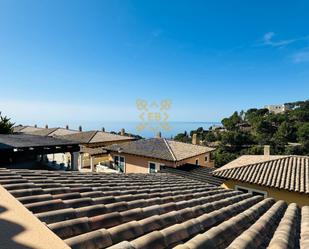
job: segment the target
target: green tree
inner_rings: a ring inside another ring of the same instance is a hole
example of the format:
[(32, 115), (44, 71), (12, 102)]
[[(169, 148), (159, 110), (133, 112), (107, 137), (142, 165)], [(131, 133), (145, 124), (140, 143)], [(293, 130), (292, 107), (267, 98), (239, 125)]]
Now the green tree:
[(205, 140), (208, 142), (213, 142), (217, 140), (217, 138), (215, 134), (213, 133), (215, 132), (210, 131), (208, 132), (207, 132), (205, 136)]
[(264, 145), (265, 144), (269, 144), (273, 135), (276, 131), (276, 129), (272, 124), (271, 122), (265, 120), (261, 120), (253, 124), (254, 131), (258, 144)]
[(226, 129), (229, 130), (234, 130), (236, 129), (236, 125), (242, 122), (242, 119), (240, 115), (239, 115), (237, 111), (236, 111), (228, 118), (224, 118), (221, 122)]
[(191, 142), (191, 139), (188, 135), (187, 131), (183, 132), (185, 133), (180, 133), (175, 136), (174, 139), (176, 141), (188, 143)]
[(240, 148), (245, 145), (249, 145), (253, 143), (251, 135), (249, 133), (238, 131), (228, 131), (224, 133), (223, 132), (221, 140), (222, 144), (227, 145), (238, 148)]
[(294, 142), (296, 138), (296, 130), (294, 126), (290, 123), (285, 121), (282, 123), (281, 123), (273, 137), (273, 141), (284, 145), (288, 143), (289, 142)]
[(224, 147), (220, 147), (213, 153), (213, 157), (215, 162), (216, 167), (218, 167), (222, 166), (235, 159), (236, 159), (236, 155), (235, 153), (231, 153), (227, 151)]
[(298, 127), (297, 134), (297, 138), (300, 143), (305, 147), (306, 151), (308, 150), (309, 144), (309, 123), (305, 123), (303, 124)]
[(11, 119), (6, 116), (2, 116), (0, 111), (0, 134), (9, 134), (13, 133), (13, 129), (14, 123), (13, 123), (9, 120)]

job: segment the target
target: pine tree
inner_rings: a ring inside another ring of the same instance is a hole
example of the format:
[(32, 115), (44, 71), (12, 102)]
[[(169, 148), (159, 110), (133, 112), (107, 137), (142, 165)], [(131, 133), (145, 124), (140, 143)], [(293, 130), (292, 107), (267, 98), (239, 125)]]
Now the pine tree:
[(13, 129), (14, 123), (10, 122), (11, 119), (6, 116), (2, 116), (0, 111), (0, 134), (11, 134), (13, 133)]

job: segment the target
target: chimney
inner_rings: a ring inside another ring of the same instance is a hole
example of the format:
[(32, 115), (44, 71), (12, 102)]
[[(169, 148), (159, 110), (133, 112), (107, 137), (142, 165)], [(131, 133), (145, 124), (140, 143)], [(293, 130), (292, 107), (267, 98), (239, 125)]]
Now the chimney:
[(123, 137), (125, 134), (125, 129), (123, 127), (120, 132), (120, 133)]
[(34, 127), (37, 128), (37, 124), (35, 124)]
[(193, 134), (192, 137), (192, 144), (196, 145), (199, 144), (198, 137), (197, 139), (197, 134)]
[(82, 132), (82, 126), (80, 124), (79, 129), (79, 131)]
[(265, 156), (269, 156), (270, 154), (270, 145), (264, 145), (264, 154)]
[(105, 132), (105, 128), (103, 126), (102, 128), (102, 132)]
[(156, 134), (156, 138), (161, 138), (161, 132), (160, 131)]
[(69, 130), (69, 125), (66, 125), (66, 129)]
[(48, 125), (46, 123), (45, 128), (48, 129)]

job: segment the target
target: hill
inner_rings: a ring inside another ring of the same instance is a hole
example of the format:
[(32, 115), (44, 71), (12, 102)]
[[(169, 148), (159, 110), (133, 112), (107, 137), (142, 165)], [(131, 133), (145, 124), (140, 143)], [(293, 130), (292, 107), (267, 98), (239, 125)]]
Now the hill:
[(188, 133), (184, 132), (175, 136), (174, 140), (185, 142), (191, 142), (192, 134), (196, 133), (202, 144), (210, 146), (216, 146), (217, 149), (213, 156), (217, 167), (221, 166), (241, 155), (246, 154), (263, 154), (263, 145), (271, 145), (271, 154), (278, 154), (309, 155), (309, 100), (289, 103), (284, 104), (290, 108), (282, 113), (274, 113), (265, 108), (259, 109), (253, 108), (246, 111), (234, 112), (230, 117), (224, 118), (221, 122), (223, 127), (212, 127), (208, 130), (205, 130), (201, 127)]

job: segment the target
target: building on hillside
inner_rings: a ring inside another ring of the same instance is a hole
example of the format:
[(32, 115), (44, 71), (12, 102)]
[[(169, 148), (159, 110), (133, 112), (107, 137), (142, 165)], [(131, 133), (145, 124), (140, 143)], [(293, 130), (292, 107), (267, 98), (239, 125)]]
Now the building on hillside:
[(272, 198), (266, 198), (223, 188), (175, 175), (162, 173), (148, 174), (110, 174), (60, 171), (16, 170), (0, 168), (0, 190), (1, 204), (0, 221), (1, 241), (0, 248), (32, 249), (36, 248), (53, 249), (100, 249), (104, 248), (123, 249), (166, 249), (170, 248), (181, 249), (222, 249), (226, 248), (235, 249), (257, 248), (262, 249), (309, 249), (309, 206), (299, 208), (295, 203), (287, 205), (284, 201), (276, 201)]
[(116, 144), (105, 147), (105, 149), (109, 152), (112, 165), (121, 172), (130, 173), (150, 173), (159, 171), (162, 166), (176, 168), (185, 164), (192, 164), (210, 167), (214, 167), (214, 163), (211, 158), (211, 152), (215, 150), (214, 148), (169, 140), (162, 138), (153, 138), (149, 139), (144, 139), (121, 144)]
[(293, 106), (289, 104), (283, 104), (281, 105), (268, 105), (264, 106), (264, 108), (269, 110), (270, 113), (272, 113), (276, 114), (283, 113), (289, 110), (292, 110)]
[(288, 156), (274, 155), (245, 155), (238, 158), (213, 172), (214, 175), (223, 178), (225, 181), (222, 186), (226, 188), (234, 189), (255, 195), (261, 195), (265, 197), (272, 197), (278, 200), (283, 200), (289, 203), (293, 203), (294, 202), (301, 206), (309, 205), (309, 156), (298, 156), (292, 155)]
[(104, 147), (112, 144), (118, 144), (130, 141), (136, 140), (136, 138), (124, 135), (125, 133), (123, 128), (121, 132), (122, 135), (113, 134), (108, 132), (98, 131), (87, 131), (71, 134), (60, 136), (62, 139), (66, 139), (72, 141), (78, 142), (81, 146), (81, 151), (79, 161), (79, 168), (81, 169), (86, 168), (90, 168), (91, 172), (95, 170), (95, 165), (102, 163), (106, 163), (109, 159), (109, 157), (106, 150), (104, 150)]

